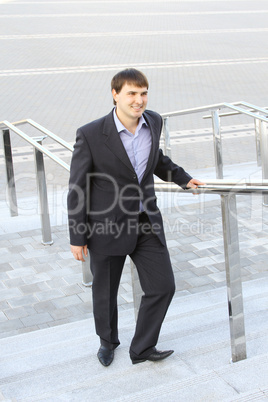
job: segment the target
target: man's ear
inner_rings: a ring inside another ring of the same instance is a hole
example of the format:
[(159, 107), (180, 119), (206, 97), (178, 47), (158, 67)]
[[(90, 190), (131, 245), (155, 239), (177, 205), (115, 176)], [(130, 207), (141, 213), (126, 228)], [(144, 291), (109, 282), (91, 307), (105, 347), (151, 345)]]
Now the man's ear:
[(115, 102), (117, 102), (116, 97), (117, 97), (117, 93), (115, 89), (112, 89), (112, 95)]

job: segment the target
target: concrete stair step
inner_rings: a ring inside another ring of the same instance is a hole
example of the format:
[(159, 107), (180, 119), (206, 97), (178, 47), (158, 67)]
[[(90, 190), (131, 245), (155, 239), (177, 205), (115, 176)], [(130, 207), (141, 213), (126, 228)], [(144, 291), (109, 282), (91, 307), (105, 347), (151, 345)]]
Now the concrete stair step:
[[(189, 367), (186, 362), (177, 355), (157, 364), (149, 362), (134, 366), (126, 358), (127, 350), (123, 348), (118, 351), (113, 365), (106, 369), (99, 365), (94, 356), (87, 355), (82, 358), (60, 364), (48, 366), (42, 370), (11, 377), (1, 386), (1, 391), (6, 400), (27, 401), (43, 400), (48, 401), (85, 401), (89, 400), (98, 401), (183, 401), (187, 400), (196, 401), (211, 401), (234, 400), (246, 393), (249, 401), (249, 395), (258, 391), (263, 398), (267, 392), (268, 354), (253, 357), (234, 364), (227, 364), (209, 370), (201, 367), (196, 371)], [(255, 395), (253, 400), (258, 400)]]
[[(102, 401), (141, 401), (148, 400), (153, 401), (216, 400), (233, 400), (237, 398), (266, 397), (268, 372), (268, 322), (267, 318), (268, 296), (267, 280), (263, 279), (244, 283), (245, 315), (248, 359), (234, 364), (230, 364), (230, 346), (228, 316), (225, 289), (216, 289), (212, 291), (176, 298), (173, 302), (162, 330), (158, 345), (160, 349), (172, 348), (176, 351), (170, 358), (157, 364), (149, 362), (133, 366), (129, 360), (128, 349), (134, 330), (133, 310), (120, 312), (120, 334), (121, 346), (117, 349), (114, 363), (108, 368), (103, 367), (97, 362), (96, 353), (99, 343), (95, 333), (93, 320), (89, 319), (0, 340), (1, 359), (0, 380), (0, 399), (7, 400), (46, 400), (81, 401), (85, 400)], [(240, 371), (246, 380), (242, 379)]]
[[(227, 305), (226, 288), (221, 288), (192, 295), (174, 298), (167, 314), (163, 328), (161, 333), (168, 337), (167, 332), (173, 333), (174, 327), (171, 330), (168, 323), (176, 318), (179, 322), (180, 333), (182, 337), (187, 336), (189, 332), (194, 332), (198, 326), (209, 326), (210, 328), (219, 326), (219, 322), (221, 322), (229, 341), (229, 329)], [(1, 339), (1, 356), (4, 357), (12, 354), (21, 353), (41, 347), (45, 347), (48, 345), (72, 341), (73, 336), (88, 339), (90, 342), (96, 338), (94, 323), (92, 319), (88, 319), (59, 326)], [(260, 279), (244, 283), (244, 299), (245, 319), (247, 326), (253, 327), (256, 326), (252, 320), (260, 318), (258, 327), (260, 331), (259, 325), (265, 325), (266, 321), (261, 318), (262, 311), (265, 313), (267, 309), (268, 284), (268, 280)], [(134, 325), (134, 313), (132, 309), (129, 310), (121, 310), (119, 314), (119, 321), (120, 335), (133, 331)], [(254, 314), (257, 310), (261, 313), (257, 316)]]

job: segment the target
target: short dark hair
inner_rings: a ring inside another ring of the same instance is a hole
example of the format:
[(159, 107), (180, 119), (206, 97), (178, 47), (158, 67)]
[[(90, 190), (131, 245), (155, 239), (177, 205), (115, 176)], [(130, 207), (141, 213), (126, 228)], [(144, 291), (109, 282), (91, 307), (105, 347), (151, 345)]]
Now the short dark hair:
[[(136, 69), (132, 68), (129, 68), (119, 72), (112, 78), (111, 85), (111, 90), (115, 89), (114, 90), (119, 94), (122, 89), (122, 88), (125, 84), (125, 83), (134, 85), (141, 88), (144, 87), (149, 88), (149, 84), (147, 79), (145, 75), (140, 71)], [(113, 103), (116, 104), (116, 103), (113, 99)]]

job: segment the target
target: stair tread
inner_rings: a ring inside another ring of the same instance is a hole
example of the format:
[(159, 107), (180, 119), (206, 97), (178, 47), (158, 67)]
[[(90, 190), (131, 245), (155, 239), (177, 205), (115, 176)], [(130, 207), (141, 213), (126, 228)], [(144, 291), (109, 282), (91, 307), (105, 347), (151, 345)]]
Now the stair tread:
[[(116, 352), (115, 360), (109, 368), (103, 368), (97, 361), (96, 354), (99, 344), (95, 331), (93, 318), (0, 340), (2, 367), (0, 371), (0, 391), (6, 399), (25, 400), (50, 400), (79, 401), (94, 397), (94, 401), (105, 400), (105, 392), (111, 401), (140, 400), (160, 401), (164, 394), (169, 395), (169, 401), (175, 401), (177, 391), (187, 400), (192, 392), (196, 396), (199, 383), (200, 393), (205, 399), (207, 391), (217, 400), (232, 400), (251, 390), (241, 388), (241, 392), (228, 384), (222, 377), (235, 367), (244, 367), (247, 373), (250, 360), (268, 372), (268, 325), (267, 314), (268, 296), (265, 280), (246, 283), (244, 295), (245, 317), (248, 356), (247, 363), (240, 362), (230, 365), (230, 341), (225, 289), (217, 289), (199, 294), (189, 295), (174, 299), (162, 329), (158, 345), (159, 349), (174, 348), (175, 352), (169, 359), (160, 363), (145, 362), (141, 365), (133, 366), (129, 358), (128, 347), (134, 331), (134, 317), (133, 310), (121, 311), (119, 319), (121, 345)], [(259, 389), (265, 389), (261, 381)]]
[[(214, 290), (203, 292), (200, 294), (189, 295), (173, 299), (165, 320), (163, 331), (170, 321), (179, 319), (181, 328), (184, 324), (188, 330), (196, 323), (203, 320), (204, 314), (210, 326), (212, 321), (216, 326), (218, 322), (223, 320), (228, 324), (228, 319), (226, 289), (219, 288)], [(71, 339), (75, 336), (95, 338), (95, 328), (93, 318), (88, 318), (83, 320), (22, 334), (0, 339), (0, 343), (2, 351), (2, 357), (14, 352), (29, 349), (47, 344), (60, 342)], [(252, 289), (252, 282), (251, 287), (247, 286), (247, 290), (244, 294), (245, 320), (248, 314), (250, 315), (260, 311), (260, 315), (267, 310), (268, 284), (268, 277), (266, 281), (262, 280), (250, 281), (254, 282), (254, 293)], [(132, 309), (119, 312), (119, 323), (120, 333), (133, 331), (134, 324), (134, 313)], [(264, 286), (263, 293), (259, 286)]]
[[(0, 390), (7, 398), (32, 400), (53, 400), (56, 396), (65, 401), (85, 400), (90, 397), (94, 400), (106, 400), (104, 395), (109, 396), (109, 400), (126, 400), (130, 401), (145, 400), (156, 400), (164, 395), (172, 395), (182, 391), (186, 394), (199, 391), (213, 393), (215, 397), (209, 400), (222, 400), (218, 398), (237, 396), (237, 392), (220, 377), (230, 377), (230, 371), (239, 371), (241, 367), (250, 372), (255, 366), (264, 373), (268, 371), (268, 354), (253, 357), (247, 360), (233, 364), (226, 363), (219, 367), (209, 370), (200, 368), (196, 371), (185, 363), (177, 354), (158, 364), (148, 362), (135, 366), (131, 365), (130, 360), (126, 361), (127, 350), (120, 349), (112, 366), (107, 369), (102, 367), (97, 361), (96, 356), (85, 356), (77, 362), (66, 363), (53, 368), (49, 367), (37, 372), (35, 376), (18, 376), (2, 385)], [(258, 387), (265, 387), (265, 380), (261, 374), (261, 382)]]

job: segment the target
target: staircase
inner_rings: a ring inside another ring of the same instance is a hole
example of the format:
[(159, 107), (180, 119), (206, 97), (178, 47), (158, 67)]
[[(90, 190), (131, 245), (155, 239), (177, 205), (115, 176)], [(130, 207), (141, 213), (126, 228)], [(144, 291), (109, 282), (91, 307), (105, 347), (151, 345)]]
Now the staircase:
[(95, 334), (93, 318), (45, 329), (0, 340), (1, 359), (0, 368), (0, 400), (9, 401), (141, 401), (261, 401), (268, 400), (268, 276), (243, 284), (248, 359), (235, 363), (230, 363), (230, 342), (226, 290), (222, 288), (186, 296), (176, 297), (173, 301), (163, 326), (158, 345), (159, 349), (174, 348), (175, 352), (171, 357), (159, 363), (147, 362), (132, 366), (128, 353), (128, 349), (134, 330), (134, 315), (132, 310), (120, 311), (119, 322), (121, 345), (116, 351), (114, 363), (106, 369), (100, 365), (96, 357), (99, 341)]

